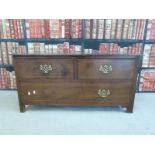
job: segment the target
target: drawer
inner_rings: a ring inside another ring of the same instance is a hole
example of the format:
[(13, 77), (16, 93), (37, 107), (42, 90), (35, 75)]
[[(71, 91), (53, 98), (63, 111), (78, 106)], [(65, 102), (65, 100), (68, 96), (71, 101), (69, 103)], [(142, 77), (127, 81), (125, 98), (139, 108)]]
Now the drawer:
[[(34, 59), (28, 58), (26, 59), (16, 59), (14, 63), (15, 67), (15, 69), (19, 78), (22, 79), (50, 79), (72, 79), (73, 77), (73, 60), (71, 59), (46, 59), (40, 58)], [(19, 69), (16, 70), (16, 68), (17, 68)]]
[(72, 105), (80, 105), (80, 103), (83, 103), (83, 105), (92, 105), (101, 104), (99, 105), (106, 104), (116, 104), (120, 103), (125, 104), (130, 101), (131, 86), (131, 82), (116, 82), (118, 83), (112, 82), (104, 82), (106, 83), (100, 82), (96, 82), (92, 81), (86, 82), (81, 82), (69, 81), (67, 82), (63, 81), (59, 81), (61, 82), (45, 83), (47, 82), (41, 83), (31, 83), (25, 82), (21, 84), (22, 95), (23, 101), (28, 102), (36, 102), (34, 101), (45, 103), (47, 102), (51, 104), (59, 103), (62, 104), (66, 103), (66, 104), (70, 103)]
[(133, 59), (79, 59), (78, 62), (78, 79), (132, 79), (133, 77), (135, 64), (135, 60)]

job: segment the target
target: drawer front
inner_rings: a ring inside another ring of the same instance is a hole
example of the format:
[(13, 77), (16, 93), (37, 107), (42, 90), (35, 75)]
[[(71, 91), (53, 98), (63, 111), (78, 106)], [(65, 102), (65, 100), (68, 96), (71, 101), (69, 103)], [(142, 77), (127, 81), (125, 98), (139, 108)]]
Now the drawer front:
[(16, 71), (19, 78), (22, 79), (49, 79), (47, 78), (54, 79), (72, 79), (73, 77), (73, 61), (70, 59), (43, 59), (39, 58), (37, 59), (16, 59), (14, 65), (15, 63), (15, 69), (18, 68)]
[(78, 78), (81, 79), (132, 79), (133, 77), (135, 65), (135, 60), (133, 59), (79, 59), (78, 62)]
[(49, 102), (50, 100), (50, 104), (53, 104), (58, 102), (56, 101), (60, 101), (60, 103), (70, 103), (71, 105), (78, 104), (83, 101), (85, 105), (94, 104), (92, 105), (101, 104), (116, 104), (120, 103), (125, 104), (130, 100), (131, 87), (131, 83), (129, 82), (116, 82), (118, 83), (112, 82), (104, 82), (106, 83), (100, 82), (95, 82), (91, 81), (87, 82), (78, 82), (73, 81), (67, 82), (62, 82), (63, 81), (56, 83), (57, 82), (49, 83), (30, 83), (26, 82), (21, 84), (22, 93), (22, 97), (25, 102), (34, 102), (32, 101)]

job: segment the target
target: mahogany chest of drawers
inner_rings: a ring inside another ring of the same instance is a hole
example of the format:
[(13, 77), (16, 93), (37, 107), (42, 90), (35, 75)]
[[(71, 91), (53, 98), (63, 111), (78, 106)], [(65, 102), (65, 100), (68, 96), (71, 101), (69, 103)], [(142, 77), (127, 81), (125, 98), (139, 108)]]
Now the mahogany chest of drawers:
[(14, 65), (16, 74), (20, 111), (23, 112), (25, 111), (25, 105), (73, 105), (84, 105), (95, 106), (99, 105), (112, 106), (118, 106), (126, 107), (128, 112), (132, 112), (133, 108), (137, 75), (139, 68), (139, 55), (13, 55)]

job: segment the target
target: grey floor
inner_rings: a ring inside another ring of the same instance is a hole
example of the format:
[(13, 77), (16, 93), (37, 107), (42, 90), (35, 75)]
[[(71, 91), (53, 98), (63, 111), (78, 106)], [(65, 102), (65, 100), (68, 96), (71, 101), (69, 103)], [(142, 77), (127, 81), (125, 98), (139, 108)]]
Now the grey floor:
[(55, 134), (59, 135), (66, 134), (64, 135), (75, 134), (79, 134), (86, 135), (91, 134), (95, 135), (102, 134), (113, 134), (111, 135), (118, 134), (116, 135), (125, 134), (155, 134), (155, 94), (141, 93), (143, 94), (136, 94), (134, 110), (133, 114), (126, 113), (121, 109), (117, 107), (64, 107), (32, 106), (28, 107), (26, 113), (20, 113), (19, 111), (17, 93), (16, 91), (0, 91), (0, 134), (2, 135), (11, 134), (15, 135), (22, 134), (28, 134), (32, 135), (33, 134), (37, 135), (46, 134)]

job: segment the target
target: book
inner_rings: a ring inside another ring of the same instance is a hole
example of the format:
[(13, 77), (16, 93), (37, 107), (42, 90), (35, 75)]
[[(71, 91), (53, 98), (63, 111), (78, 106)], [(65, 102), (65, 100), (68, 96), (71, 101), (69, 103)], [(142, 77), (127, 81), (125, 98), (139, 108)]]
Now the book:
[(82, 51), (82, 46), (80, 45), (70, 45), (69, 42), (66, 42), (58, 44), (50, 44), (40, 43), (36, 43), (32, 42), (34, 43), (28, 43), (28, 53), (31, 54), (71, 54), (69, 53), (74, 54), (81, 53)]
[(155, 91), (155, 71), (153, 70), (142, 70), (141, 72), (140, 79), (140, 83), (139, 90), (142, 91)]
[(0, 22), (0, 38), (7, 39), (19, 39), (23, 38), (24, 34), (23, 36), (24, 31), (23, 33), (23, 27), (22, 20), (20, 19), (1, 19)]
[(124, 20), (122, 19), (118, 19), (117, 22), (117, 26), (116, 39), (121, 39), (122, 37), (123, 26)]
[(92, 24), (91, 22), (92, 26), (91, 33), (91, 37), (92, 39), (96, 39), (97, 37), (97, 19), (93, 19), (91, 20)]
[(19, 45), (19, 43), (15, 42), (1, 42), (0, 45), (0, 64), (12, 64), (13, 62), (12, 58), (12, 54), (25, 54), (26, 52), (26, 46), (24, 45)]
[(65, 38), (70, 38), (71, 36), (70, 31), (71, 33), (71, 19), (65, 19), (65, 27), (64, 25), (65, 29)]
[(116, 38), (116, 34), (117, 20), (116, 19), (112, 19), (112, 23), (111, 32), (111, 39), (115, 39)]
[(123, 31), (122, 35), (122, 39), (128, 39), (128, 35), (130, 23), (130, 20), (129, 19), (125, 19), (124, 22)]
[(142, 48), (142, 44), (135, 44), (128, 46), (122, 47), (117, 44), (111, 43), (100, 43), (99, 46), (99, 54), (140, 54), (141, 48)]
[(0, 64), (3, 64), (3, 58), (1, 46), (0, 47)]
[(103, 39), (104, 37), (104, 20), (102, 19), (98, 19), (97, 22), (97, 39)]
[(91, 37), (91, 28), (92, 30), (91, 25), (91, 19), (85, 19), (85, 39), (90, 39)]
[(106, 19), (105, 24), (105, 39), (110, 39), (111, 38), (111, 34), (112, 20), (110, 19)]
[(144, 48), (144, 53), (142, 66), (145, 67), (155, 67), (155, 45), (153, 44), (146, 44)]
[(17, 88), (16, 83), (15, 71), (13, 71), (11, 72), (6, 70), (6, 68), (0, 68), (0, 89), (16, 89)]

